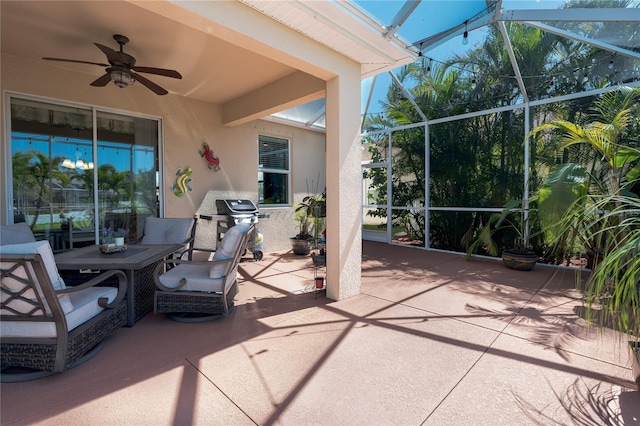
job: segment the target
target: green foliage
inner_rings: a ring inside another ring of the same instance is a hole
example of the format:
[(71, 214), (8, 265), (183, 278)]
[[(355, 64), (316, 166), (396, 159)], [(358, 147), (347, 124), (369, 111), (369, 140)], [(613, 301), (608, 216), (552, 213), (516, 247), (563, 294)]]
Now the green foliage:
[(467, 243), (471, 241), (467, 250), (467, 260), (481, 246), (489, 255), (498, 256), (500, 248), (495, 239), (495, 235), (502, 230), (508, 229), (512, 231), (515, 236), (510, 250), (519, 253), (525, 253), (532, 252), (530, 231), (532, 222), (538, 221), (537, 210), (530, 208), (529, 203), (535, 201), (533, 199), (526, 202), (519, 200), (511, 200), (505, 204), (502, 211), (498, 213), (491, 214), (486, 224), (476, 231), (472, 226), (463, 238)]
[[(393, 227), (407, 227), (407, 232), (424, 241), (425, 201), (429, 199), (429, 207), (496, 207), (505, 205), (507, 200), (524, 198), (524, 164), (525, 116), (522, 110), (513, 110), (429, 125), (428, 177), (424, 171), (426, 167), (424, 126), (393, 131), (390, 150), (386, 133), (368, 137), (371, 162), (383, 163), (391, 157), (392, 179), (390, 194), (387, 188), (387, 167), (366, 169), (363, 176), (369, 180), (372, 197), (366, 203), (383, 206), (391, 204), (392, 208), (369, 209), (368, 215), (385, 218), (390, 214)], [(507, 47), (498, 26), (490, 26), (484, 43), (443, 63), (430, 62), (430, 73), (426, 69), (426, 58), (400, 69), (396, 77), (409, 91), (421, 112), (430, 120), (514, 104), (522, 102), (522, 92), (515, 79), (504, 77), (514, 74)], [(617, 168), (617, 183), (607, 177), (609, 167), (600, 166), (601, 153), (579, 143), (569, 143), (560, 136), (559, 128), (544, 130), (545, 138), (534, 139), (530, 145), (529, 192), (540, 194), (540, 226), (548, 230), (543, 234), (549, 241), (559, 233), (551, 225), (570, 202), (584, 193), (585, 189), (600, 185), (615, 186), (640, 176), (640, 162), (633, 144), (629, 143), (639, 133), (632, 119), (632, 126), (619, 134), (619, 146), (612, 165)], [(525, 82), (528, 98), (534, 100), (577, 92), (610, 84), (605, 72), (595, 72), (588, 82), (573, 77), (575, 69), (606, 67), (611, 56), (587, 45), (515, 22), (505, 24), (520, 71), (527, 78)], [(479, 229), (489, 221), (490, 214), (430, 211), (430, 246), (449, 250), (464, 251), (465, 231)], [(423, 117), (394, 82), (388, 89), (380, 115), (366, 117), (364, 128), (367, 132), (424, 122)], [(528, 126), (550, 120), (562, 120), (583, 128), (593, 121), (590, 97), (536, 106)], [(621, 92), (597, 98), (596, 107), (603, 123), (614, 123), (614, 129), (625, 127), (624, 115), (611, 120), (621, 110), (615, 105)], [(554, 193), (541, 186), (549, 173), (561, 180), (578, 179), (579, 165), (586, 173), (586, 180), (565, 188), (566, 193)], [(502, 248), (517, 236), (504, 229), (495, 233), (495, 242)], [(553, 167), (557, 163), (575, 163), (576, 167), (571, 174), (559, 176)], [(587, 26), (578, 30), (593, 35), (608, 26)], [(593, 2), (580, 0), (562, 7), (591, 7)], [(617, 57), (616, 64), (624, 67), (628, 59)], [(637, 99), (629, 104), (631, 112), (637, 111)], [(611, 135), (610, 128), (593, 129)], [(423, 193), (428, 178), (430, 194)], [(567, 245), (567, 251), (576, 249), (573, 245)], [(570, 75), (566, 80), (556, 76)], [(629, 4), (621, 0), (615, 4)]]
[(326, 216), (326, 196), (323, 192), (322, 194), (310, 195), (303, 198), (302, 202), (298, 203), (295, 208), (295, 218), (299, 225), (299, 231), (295, 238), (304, 239), (308, 239), (312, 237), (310, 226), (313, 231), (313, 237), (318, 240), (322, 224), (322, 218)]
[(585, 239), (601, 241), (603, 258), (597, 263), (588, 280), (586, 290), (587, 320), (594, 321), (601, 325), (605, 325), (612, 321), (614, 328), (631, 336), (640, 337), (640, 198), (620, 195), (612, 195), (606, 196), (599, 195), (591, 197), (591, 204), (594, 210), (603, 213), (590, 215), (582, 225), (580, 230)]
[[(576, 252), (575, 239), (570, 237), (563, 239), (559, 237), (568, 229), (559, 225), (563, 217), (570, 208), (587, 194), (586, 175), (586, 170), (583, 166), (576, 164), (561, 164), (553, 167), (539, 191), (538, 200), (540, 224), (546, 241), (555, 242), (554, 250), (547, 255), (548, 260), (563, 261), (572, 253)], [(583, 203), (578, 203), (583, 207)]]
[(548, 179), (564, 178), (567, 183), (563, 191), (544, 188), (541, 192), (541, 207), (563, 205), (563, 211), (568, 211), (559, 225), (553, 225), (559, 218), (548, 215), (549, 221), (544, 224), (549, 231), (548, 236), (554, 243), (554, 252), (556, 257), (566, 258), (576, 250), (591, 251), (597, 253), (602, 253), (605, 237), (603, 233), (594, 232), (590, 226), (584, 226), (602, 211), (611, 211), (619, 205), (603, 205), (601, 200), (595, 205), (594, 196), (600, 195), (612, 202), (620, 201), (616, 197), (621, 194), (621, 183), (631, 189), (638, 180), (640, 164), (640, 141), (638, 137), (640, 124), (637, 102), (640, 93), (639, 89), (622, 88), (604, 94), (593, 102), (593, 110), (589, 121), (578, 124), (559, 119), (538, 126), (532, 130), (531, 135), (537, 138), (559, 135), (562, 144), (560, 149), (569, 150), (575, 147), (582, 147), (582, 156), (575, 157), (579, 164), (570, 163), (560, 166)]
[(59, 182), (64, 186), (69, 184), (70, 178), (65, 174), (58, 170), (64, 158), (58, 156), (50, 158), (38, 149), (15, 153), (12, 158), (14, 194), (25, 193), (30, 200), (30, 204), (36, 206), (35, 213), (29, 226), (33, 229), (37, 222), (41, 209), (46, 210), (51, 208), (51, 188), (54, 186), (52, 182)]

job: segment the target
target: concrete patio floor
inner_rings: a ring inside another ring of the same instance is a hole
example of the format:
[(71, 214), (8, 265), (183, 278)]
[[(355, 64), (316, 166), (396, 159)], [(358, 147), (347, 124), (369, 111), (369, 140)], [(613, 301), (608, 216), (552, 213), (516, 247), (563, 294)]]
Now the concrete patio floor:
[(232, 315), (214, 322), (195, 324), (176, 323), (163, 315), (149, 314), (131, 328), (122, 328), (107, 339), (101, 352), (93, 359), (65, 373), (30, 382), (1, 385), (1, 424), (175, 425), (413, 425), (640, 424), (640, 393), (633, 382), (629, 354), (625, 342), (609, 329), (584, 328), (584, 322), (578, 315), (580, 303), (574, 271), (538, 266), (531, 272), (510, 271), (496, 261), (478, 258), (468, 263), (463, 256), (369, 242), (363, 244), (362, 294), (339, 302), (329, 301), (323, 293), (313, 294), (311, 259), (286, 253), (268, 253), (261, 262), (242, 262), (240, 289)]

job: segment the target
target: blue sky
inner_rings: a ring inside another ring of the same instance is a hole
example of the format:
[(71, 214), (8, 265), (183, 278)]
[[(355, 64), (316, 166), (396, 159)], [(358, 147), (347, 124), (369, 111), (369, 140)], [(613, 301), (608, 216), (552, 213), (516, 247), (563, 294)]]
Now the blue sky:
[[(397, 33), (407, 42), (411, 44), (430, 36), (455, 26), (473, 17), (484, 10), (485, 0), (423, 0)], [(469, 42), (466, 46), (462, 44), (462, 37), (456, 37), (433, 49), (425, 52), (425, 56), (440, 62), (447, 60), (454, 54), (462, 54), (467, 50), (482, 42), (485, 38), (486, 30), (480, 29), (469, 33)], [(405, 3), (404, 0), (355, 0), (357, 4), (379, 20), (383, 24), (389, 23)], [(503, 9), (537, 9), (541, 8), (552, 9), (560, 7), (565, 1), (551, 0), (503, 0)], [(386, 72), (376, 77), (374, 93), (369, 108), (369, 113), (376, 113), (380, 111), (379, 100), (384, 99), (387, 89), (391, 83), (391, 78)], [(362, 89), (361, 110), (364, 111), (372, 81), (370, 77), (362, 82)]]

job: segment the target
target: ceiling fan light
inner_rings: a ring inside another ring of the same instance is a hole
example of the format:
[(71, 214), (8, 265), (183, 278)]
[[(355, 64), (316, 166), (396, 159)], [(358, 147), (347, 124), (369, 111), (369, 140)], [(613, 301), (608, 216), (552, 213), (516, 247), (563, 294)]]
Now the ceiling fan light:
[(115, 69), (110, 74), (111, 79), (117, 87), (123, 88), (127, 87), (134, 83), (134, 79), (132, 75), (124, 71)]
[(75, 169), (76, 167), (76, 166), (75, 162), (67, 158), (62, 163), (62, 167), (70, 169)]

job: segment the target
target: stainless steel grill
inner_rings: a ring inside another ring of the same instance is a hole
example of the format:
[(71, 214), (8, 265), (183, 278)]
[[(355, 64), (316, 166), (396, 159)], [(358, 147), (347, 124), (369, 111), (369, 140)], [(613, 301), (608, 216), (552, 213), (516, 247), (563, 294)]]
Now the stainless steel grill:
[(251, 200), (219, 199), (217, 199), (216, 202), (217, 211), (218, 215), (229, 215), (228, 225), (231, 226), (241, 223), (248, 223), (253, 224), (258, 223), (259, 214), (259, 210)]
[(249, 238), (248, 248), (253, 254), (254, 259), (258, 261), (263, 258), (262, 245), (262, 237), (256, 226), (260, 218), (265, 218), (269, 215), (261, 215), (258, 208), (251, 200), (233, 199), (216, 199), (217, 215), (227, 215), (227, 222), (218, 221), (218, 240), (221, 239), (225, 231), (231, 227), (241, 223), (246, 223), (254, 225), (253, 231)]

